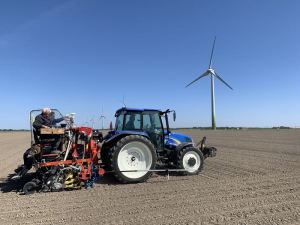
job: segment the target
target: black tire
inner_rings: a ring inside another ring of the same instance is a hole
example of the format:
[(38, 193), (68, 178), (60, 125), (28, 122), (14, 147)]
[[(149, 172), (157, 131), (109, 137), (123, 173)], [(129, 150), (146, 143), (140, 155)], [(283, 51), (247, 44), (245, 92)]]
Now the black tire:
[(109, 150), (106, 146), (102, 146), (101, 150), (100, 151), (100, 157), (102, 164), (106, 167), (104, 168), (109, 168), (108, 157), (108, 150)]
[(36, 192), (37, 188), (38, 187), (36, 182), (27, 182), (24, 186), (23, 188), (23, 192), (27, 195), (28, 194), (34, 194)]
[(155, 169), (157, 158), (155, 150), (153, 145), (150, 140), (142, 136), (138, 135), (130, 135), (121, 139), (110, 149), (109, 156), (109, 162), (110, 166), (113, 171), (125, 171), (132, 170), (130, 171), (139, 170), (145, 170), (147, 171), (133, 172), (116, 172), (115, 175), (117, 179), (123, 183), (128, 183), (145, 182), (151, 176), (153, 172), (147, 170)]
[(180, 169), (185, 169), (190, 170), (193, 172), (187, 171), (181, 171), (181, 174), (186, 175), (197, 175), (201, 171), (203, 167), (204, 159), (202, 152), (198, 149), (194, 147), (189, 147), (182, 149), (179, 153), (177, 159), (177, 167)]
[(31, 182), (33, 182), (37, 184), (37, 185), (41, 183), (41, 181), (37, 179), (32, 179)]

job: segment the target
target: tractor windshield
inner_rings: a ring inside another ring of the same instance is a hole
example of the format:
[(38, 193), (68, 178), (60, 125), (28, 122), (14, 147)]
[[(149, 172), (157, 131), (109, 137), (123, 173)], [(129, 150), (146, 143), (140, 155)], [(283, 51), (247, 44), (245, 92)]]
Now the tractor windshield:
[(122, 130), (123, 126), (124, 116), (124, 111), (121, 111), (120, 113), (116, 115), (115, 130), (115, 131), (119, 131)]

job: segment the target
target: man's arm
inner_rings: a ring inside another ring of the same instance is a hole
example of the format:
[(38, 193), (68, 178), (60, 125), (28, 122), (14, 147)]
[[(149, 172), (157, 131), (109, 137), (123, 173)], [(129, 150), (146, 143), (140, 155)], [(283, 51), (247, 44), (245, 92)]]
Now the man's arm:
[(64, 120), (64, 117), (62, 117), (60, 118), (51, 120), (51, 123), (54, 124), (58, 123)]

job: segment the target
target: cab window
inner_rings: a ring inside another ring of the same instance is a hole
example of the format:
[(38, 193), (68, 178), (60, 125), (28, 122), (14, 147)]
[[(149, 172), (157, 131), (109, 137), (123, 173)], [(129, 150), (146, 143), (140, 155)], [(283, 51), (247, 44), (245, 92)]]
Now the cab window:
[(141, 117), (140, 113), (130, 112), (129, 111), (126, 115), (125, 122), (125, 130), (141, 130)]

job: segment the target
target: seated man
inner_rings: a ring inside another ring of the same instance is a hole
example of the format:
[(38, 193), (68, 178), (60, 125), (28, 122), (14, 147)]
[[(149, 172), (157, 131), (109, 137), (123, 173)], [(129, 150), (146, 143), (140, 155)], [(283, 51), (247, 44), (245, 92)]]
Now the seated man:
[(49, 108), (44, 108), (42, 111), (42, 113), (36, 116), (34, 121), (33, 124), (33, 128), (35, 129), (34, 134), (35, 143), (38, 144), (40, 144), (40, 142), (37, 135), (40, 134), (40, 129), (43, 128), (51, 128), (51, 122), (49, 118), (51, 111)]
[(131, 115), (129, 120), (126, 124), (125, 129), (128, 130), (134, 130), (135, 128), (134, 123), (135, 119), (135, 115)]
[[(49, 108), (44, 108), (41, 114), (37, 115), (33, 124), (34, 134), (35, 144), (34, 144), (23, 154), (24, 165), (19, 166), (17, 170), (16, 169), (17, 174), (11, 178), (14, 180), (18, 180), (23, 176), (31, 169), (33, 164), (34, 164), (36, 158), (40, 156), (41, 150), (40, 145), (40, 141), (37, 135), (39, 134), (40, 136), (40, 129), (43, 128), (50, 128), (52, 125), (51, 121), (49, 118), (51, 111)], [(51, 153), (55, 154), (59, 154), (61, 152), (59, 151), (55, 151), (57, 146), (59, 145), (61, 139), (60, 135), (57, 135), (51, 149), (52, 149)], [(60, 119), (54, 120), (55, 123), (62, 121), (61, 117)]]
[[(40, 142), (38, 136), (39, 134), (40, 136), (40, 129), (43, 128), (51, 128), (53, 123), (57, 124), (55, 123), (62, 121), (62, 118), (55, 120), (57, 119), (53, 119), (53, 115), (51, 119), (49, 118), (51, 111), (49, 108), (44, 108), (42, 111), (42, 113), (36, 116), (33, 125), (34, 130), (35, 128), (34, 135), (35, 142), (36, 144), (40, 144)], [(54, 154), (57, 154), (61, 151), (56, 151), (59, 145), (61, 140), (61, 136), (59, 135), (57, 135), (53, 144), (52, 145), (52, 149)]]

